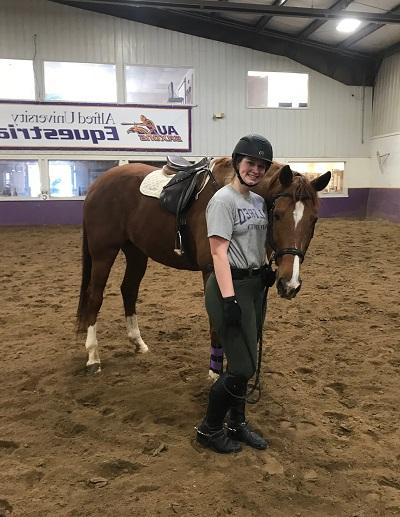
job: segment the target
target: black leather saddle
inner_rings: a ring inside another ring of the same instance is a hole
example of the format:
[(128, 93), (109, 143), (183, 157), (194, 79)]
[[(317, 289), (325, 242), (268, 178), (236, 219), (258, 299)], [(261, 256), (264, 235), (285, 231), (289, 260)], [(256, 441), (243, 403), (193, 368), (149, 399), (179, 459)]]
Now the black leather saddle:
[(206, 157), (202, 158), (196, 162), (192, 163), (185, 158), (180, 156), (167, 156), (167, 166), (172, 170), (176, 172), (185, 171), (191, 171), (195, 172), (203, 169), (208, 166), (210, 160)]
[(163, 189), (160, 196), (160, 202), (162, 207), (172, 214), (176, 215), (176, 239), (174, 252), (182, 256), (185, 252), (183, 241), (186, 227), (186, 213), (190, 205), (194, 198), (199, 175), (208, 172), (210, 159), (205, 157), (193, 164), (184, 158), (175, 156), (167, 156), (167, 166), (176, 173)]

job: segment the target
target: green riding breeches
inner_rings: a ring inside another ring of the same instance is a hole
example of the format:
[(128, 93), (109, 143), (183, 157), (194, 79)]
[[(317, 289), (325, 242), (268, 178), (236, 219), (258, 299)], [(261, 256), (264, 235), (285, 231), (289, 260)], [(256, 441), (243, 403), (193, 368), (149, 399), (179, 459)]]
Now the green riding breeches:
[(257, 364), (257, 343), (264, 320), (263, 303), (265, 284), (260, 275), (233, 281), (235, 294), (242, 312), (241, 327), (228, 327), (224, 324), (222, 296), (213, 272), (207, 281), (205, 293), (205, 304), (212, 325), (217, 334), (227, 359), (227, 371), (231, 374), (244, 377), (248, 380), (254, 375)]

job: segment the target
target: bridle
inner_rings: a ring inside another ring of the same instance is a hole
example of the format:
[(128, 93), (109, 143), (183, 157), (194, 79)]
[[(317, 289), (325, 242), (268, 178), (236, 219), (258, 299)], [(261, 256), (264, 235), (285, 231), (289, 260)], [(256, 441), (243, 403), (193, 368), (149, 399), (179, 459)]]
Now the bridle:
[(282, 197), (286, 197), (293, 198), (297, 201), (310, 199), (309, 195), (298, 195), (294, 196), (288, 193), (281, 193), (274, 196), (267, 205), (268, 207), (268, 220), (267, 239), (267, 243), (273, 251), (269, 260), (270, 265), (279, 258), (285, 255), (289, 255), (298, 256), (301, 264), (303, 262), (305, 255), (305, 250), (304, 253), (301, 249), (294, 247), (283, 248), (278, 250), (275, 244), (273, 236), (273, 217), (275, 208), (276, 200)]

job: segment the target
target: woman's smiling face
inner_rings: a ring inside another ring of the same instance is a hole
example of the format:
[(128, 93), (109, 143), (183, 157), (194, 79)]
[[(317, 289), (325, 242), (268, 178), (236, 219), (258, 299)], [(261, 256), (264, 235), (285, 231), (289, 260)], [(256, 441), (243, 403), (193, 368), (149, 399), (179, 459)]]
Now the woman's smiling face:
[(239, 173), (243, 181), (247, 184), (253, 186), (257, 185), (264, 175), (268, 167), (265, 161), (260, 159), (246, 156), (245, 155), (239, 164)]

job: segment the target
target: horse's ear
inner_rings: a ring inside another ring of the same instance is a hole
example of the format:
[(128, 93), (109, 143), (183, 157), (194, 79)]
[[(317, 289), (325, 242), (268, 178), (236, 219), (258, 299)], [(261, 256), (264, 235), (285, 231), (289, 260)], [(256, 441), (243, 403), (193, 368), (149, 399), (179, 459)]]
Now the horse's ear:
[(327, 171), (327, 172), (315, 179), (311, 181), (311, 184), (316, 191), (318, 192), (323, 190), (328, 184), (331, 178), (331, 171)]
[(293, 173), (289, 165), (284, 165), (280, 171), (279, 176), (279, 180), (283, 187), (289, 187), (293, 180)]

